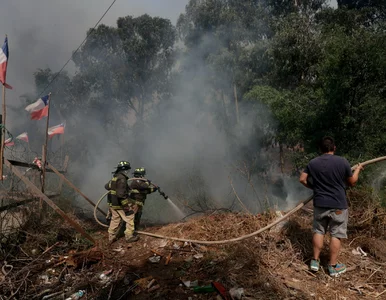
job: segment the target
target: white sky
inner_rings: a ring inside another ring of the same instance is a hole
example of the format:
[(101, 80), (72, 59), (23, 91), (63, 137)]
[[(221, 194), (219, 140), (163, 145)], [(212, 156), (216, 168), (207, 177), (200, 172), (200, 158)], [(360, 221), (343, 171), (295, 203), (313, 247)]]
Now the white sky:
[[(83, 40), (88, 29), (94, 26), (112, 1), (108, 0), (0, 0), (0, 43), (2, 45), (5, 34), (8, 34), (10, 51), (10, 58), (7, 76), (7, 81), (14, 87), (14, 91), (9, 91), (8, 97), (14, 97), (14, 102), (19, 102), (18, 97), (25, 92), (33, 92), (34, 88), (33, 73), (39, 68), (49, 67), (57, 72), (69, 58), (71, 54)], [(184, 10), (189, 0), (117, 0), (101, 23), (115, 25), (117, 18), (129, 15), (138, 16), (146, 13), (152, 16), (157, 16), (168, 18), (175, 24), (178, 17)], [(336, 0), (329, 0), (332, 6), (336, 8)]]
[[(19, 102), (18, 96), (26, 92), (32, 92), (34, 87), (33, 74), (37, 68), (44, 68), (49, 67), (55, 71), (59, 70), (83, 40), (88, 29), (93, 27), (112, 2), (108, 0), (0, 0), (0, 44), (2, 45), (5, 34), (8, 34), (10, 54), (7, 76), (7, 80), (15, 89), (8, 92), (7, 103), (9, 97), (15, 97), (14, 101)], [(129, 15), (138, 16), (146, 13), (152, 16), (157, 16), (168, 18), (175, 23), (180, 13), (184, 12), (188, 0), (117, 0), (101, 23), (115, 26), (117, 18)]]

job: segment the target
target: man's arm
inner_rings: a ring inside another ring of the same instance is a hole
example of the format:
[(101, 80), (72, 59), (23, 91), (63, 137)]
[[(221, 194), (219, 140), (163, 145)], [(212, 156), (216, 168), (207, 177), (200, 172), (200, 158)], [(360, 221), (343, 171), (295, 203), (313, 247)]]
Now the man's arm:
[(148, 192), (151, 193), (152, 193), (158, 190), (159, 188), (158, 186), (154, 184), (150, 181), (147, 182), (148, 186)]
[(129, 192), (131, 196), (134, 194), (149, 194), (154, 192), (158, 190), (158, 187), (150, 182), (149, 180), (142, 178), (140, 179), (134, 179), (135, 183), (136, 184), (129, 184), (129, 188), (130, 188)]
[(307, 180), (309, 175), (307, 174), (309, 173), (302, 172), (299, 179), (300, 183), (304, 185), (306, 187), (311, 189), (313, 188), (309, 185), (308, 184)]
[(164, 197), (165, 200), (169, 198), (163, 191), (161, 191), (160, 187), (154, 184), (150, 181), (148, 181), (149, 185), (149, 189), (150, 193), (152, 193), (158, 191), (160, 195)]
[(363, 167), (362, 164), (358, 164), (355, 169), (352, 176), (347, 178), (347, 182), (350, 187), (355, 186), (359, 178), (359, 174), (362, 169), (363, 171)]

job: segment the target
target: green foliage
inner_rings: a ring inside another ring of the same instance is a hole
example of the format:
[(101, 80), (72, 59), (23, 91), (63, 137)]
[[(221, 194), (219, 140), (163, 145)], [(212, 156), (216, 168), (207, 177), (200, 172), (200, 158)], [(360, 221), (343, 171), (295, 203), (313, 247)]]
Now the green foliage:
[(315, 79), (316, 75), (315, 65), (321, 54), (321, 43), (320, 34), (312, 20), (312, 17), (307, 15), (292, 14), (278, 22), (276, 35), (273, 37), (271, 46), (269, 50), (269, 58), (271, 62), (271, 68), (270, 81), (271, 85), (288, 89), (294, 89), (301, 85), (311, 85)]
[(315, 19), (306, 15), (290, 14), (278, 24), (277, 31), (270, 44), (268, 57), (271, 62), (271, 72), (267, 73), (269, 86), (258, 84), (247, 94), (248, 98), (265, 103), (270, 107), (279, 123), (277, 130), (277, 140), (288, 145), (304, 144), (306, 151), (316, 152), (316, 141), (324, 135), (333, 135), (337, 140), (339, 153), (355, 160), (359, 157), (363, 159), (384, 154), (385, 144), (385, 131), (378, 129), (386, 127), (386, 123), (383, 116), (386, 111), (386, 106), (384, 102), (386, 78), (384, 58), (386, 54), (385, 48), (386, 34), (378, 29), (380, 25), (363, 26), (365, 20), (363, 11), (332, 10), (326, 9)]
[(385, 144), (382, 140), (384, 134), (379, 132), (376, 128), (383, 128), (386, 124), (381, 112), (386, 112), (386, 107), (384, 101), (385, 93), (384, 88), (386, 81), (385, 62), (384, 57), (386, 53), (385, 46), (386, 34), (375, 33), (370, 30), (360, 28), (350, 35), (334, 31), (334, 35), (325, 36), (325, 50), (321, 61), (318, 66), (320, 86), (322, 88), (327, 105), (319, 117), (325, 121), (327, 126), (334, 132), (337, 139), (344, 142), (341, 146), (343, 152), (353, 157), (360, 156), (374, 156), (382, 154)]
[[(133, 110), (137, 118), (141, 120), (145, 117), (147, 107), (153, 103), (155, 93), (159, 99), (169, 94), (169, 82), (171, 75), (171, 70), (174, 63), (174, 47), (176, 35), (175, 29), (169, 20), (144, 15), (136, 18), (129, 16), (117, 19), (117, 28), (100, 25), (87, 41), (80, 51), (74, 55), (73, 59), (80, 72), (77, 79), (84, 82), (95, 97), (90, 99), (97, 102), (97, 107), (105, 111), (101, 102), (108, 98), (113, 100), (126, 114), (129, 110)], [(106, 121), (116, 120), (116, 115)]]
[(376, 8), (380, 10), (384, 10), (385, 6), (385, 1), (383, 0), (337, 0), (337, 1), (339, 8), (357, 9), (370, 8)]
[(291, 147), (293, 147), (303, 141), (304, 131), (313, 121), (317, 111), (311, 107), (318, 107), (318, 99), (312, 99), (316, 96), (310, 93), (310, 91), (304, 88), (300, 88), (294, 91), (280, 91), (269, 86), (256, 86), (245, 96), (252, 101), (259, 101), (267, 105), (272, 111), (274, 116), (279, 122), (276, 128), (276, 140)]
[(244, 77), (245, 67), (250, 68), (254, 62), (255, 57), (248, 55), (255, 49), (254, 54), (257, 54), (257, 44), (262, 45), (261, 41), (271, 35), (271, 31), (267, 14), (267, 8), (261, 1), (241, 0), (217, 0), (203, 1), (191, 0), (187, 6), (185, 14), (181, 15), (177, 23), (177, 28), (180, 37), (184, 42), (187, 48), (209, 64), (217, 74), (221, 74), (220, 78), (214, 82), (214, 85), (222, 89), (229, 95), (233, 92), (231, 86), (225, 87), (223, 82), (234, 82), (244, 90)]
[[(136, 18), (129, 16), (117, 19), (117, 27), (99, 25), (81, 49), (73, 57), (77, 70), (74, 77), (62, 73), (52, 88), (64, 119), (68, 118), (75, 109), (82, 109), (85, 114), (97, 114), (106, 125), (119, 130), (127, 129), (126, 115), (131, 112), (135, 117), (135, 124), (130, 124), (140, 139), (143, 122), (148, 121), (160, 103), (165, 103), (172, 95), (172, 85), (182, 83), (174, 80), (176, 76), (193, 80), (199, 75), (201, 81), (206, 83), (207, 98), (202, 99), (202, 91), (190, 91), (203, 111), (207, 111), (227, 134), (233, 144), (239, 143), (237, 136), (253, 128), (253, 142), (241, 145), (243, 157), (254, 157), (264, 143), (278, 142), (290, 147), (305, 146), (304, 158), (317, 152), (316, 141), (325, 135), (333, 135), (337, 141), (339, 153), (354, 161), (384, 154), (386, 146), (386, 102), (386, 52), (385, 9), (382, 1), (340, 0), (338, 9), (328, 8), (323, 0), (288, 1), (283, 0), (191, 0), (178, 20), (176, 28), (166, 19), (144, 15)], [(257, 117), (247, 124), (236, 121), (235, 93), (238, 99), (241, 113), (253, 111)], [(56, 75), (49, 70), (39, 70), (35, 75), (37, 88), (41, 89)], [(184, 46), (184, 51), (178, 53), (176, 49), (177, 35)], [(112, 113), (107, 107), (112, 103), (120, 109)], [(297, 165), (302, 162), (301, 153), (294, 156)], [(265, 112), (267, 106), (272, 113)]]

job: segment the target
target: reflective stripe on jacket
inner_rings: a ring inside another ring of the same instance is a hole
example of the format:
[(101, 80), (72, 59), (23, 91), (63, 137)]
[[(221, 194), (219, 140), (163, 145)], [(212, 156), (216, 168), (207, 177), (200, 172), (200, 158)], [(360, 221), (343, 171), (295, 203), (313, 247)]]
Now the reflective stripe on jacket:
[(144, 178), (139, 178), (136, 177), (128, 179), (128, 184), (130, 191), (129, 195), (130, 199), (134, 201), (141, 202), (143, 206), (146, 199), (147, 195), (154, 192), (158, 190), (158, 187), (150, 182), (148, 179)]
[(127, 181), (128, 177), (123, 173), (122, 172), (118, 172), (114, 174), (114, 176), (105, 186), (106, 189), (109, 190), (108, 198), (107, 200), (110, 207), (114, 209), (123, 209), (123, 205), (124, 206), (128, 205), (129, 201), (128, 196), (128, 185)]

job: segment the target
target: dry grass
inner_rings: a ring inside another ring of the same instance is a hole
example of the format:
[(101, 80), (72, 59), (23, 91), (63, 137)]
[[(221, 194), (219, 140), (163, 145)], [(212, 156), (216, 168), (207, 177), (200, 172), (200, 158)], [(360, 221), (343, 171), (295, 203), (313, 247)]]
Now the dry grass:
[[(332, 279), (324, 268), (317, 273), (308, 272), (308, 264), (312, 254), (311, 232), (312, 214), (307, 211), (301, 211), (288, 219), (280, 231), (273, 229), (241, 242), (209, 247), (186, 246), (184, 251), (174, 251), (172, 262), (168, 270), (174, 274), (174, 270), (184, 270), (184, 276), (190, 280), (198, 279), (203, 283), (219, 281), (228, 288), (235, 287), (243, 287), (246, 295), (254, 299), (380, 299), (386, 294), (381, 294), (386, 288), (386, 246), (385, 231), (386, 211), (375, 202), (370, 190), (362, 189), (354, 189), (349, 192), (350, 204), (349, 238), (343, 242), (340, 258), (349, 268), (347, 273), (336, 279)], [(71, 249), (79, 252), (87, 248), (87, 243), (83, 242), (72, 228), (55, 215), (48, 213), (46, 220), (30, 219), (28, 228), (23, 228), (25, 240), (14, 242), (14, 248), (20, 250), (7, 253), (7, 261), (13, 263), (14, 269), (3, 283), (0, 292), (8, 297), (15, 293), (19, 299), (28, 299), (29, 295), (40, 295), (46, 287), (37, 281), (38, 275), (47, 273), (47, 267), (44, 263), (47, 259), (70, 253)], [(183, 223), (170, 224), (166, 226), (147, 228), (161, 235), (202, 240), (225, 240), (251, 233), (269, 224), (276, 216), (270, 212), (256, 216), (238, 213), (214, 213), (210, 215), (193, 218)], [(158, 241), (148, 237), (142, 237), (142, 242), (133, 246), (133, 250), (118, 259), (116, 254), (104, 249), (104, 259), (94, 268), (83, 268), (79, 270), (69, 267), (60, 266), (57, 272), (64, 272), (69, 280), (65, 282), (57, 280), (51, 291), (62, 290), (66, 287), (77, 288), (81, 286), (88, 288), (88, 293), (95, 295), (95, 300), (101, 290), (95, 282), (95, 274), (106, 269), (108, 264), (114, 264), (115, 271), (124, 268), (131, 271), (131, 261), (145, 259), (144, 266), (140, 268), (142, 278), (151, 275), (160, 278), (165, 278), (165, 266), (146, 265), (147, 256), (146, 252)], [(176, 299), (178, 293), (170, 292), (183, 289), (178, 287), (180, 276), (170, 275), (174, 280), (162, 282), (161, 291), (169, 292), (168, 297), (162, 295), (153, 299)], [(327, 266), (329, 237), (326, 237), (326, 246), (322, 253), (322, 266)], [(197, 252), (204, 253), (204, 258), (187, 262), (187, 258)], [(364, 257), (351, 252), (360, 246), (368, 255)], [(114, 282), (122, 281), (123, 271), (115, 273), (116, 278)], [(130, 295), (131, 299), (146, 299), (144, 293), (137, 296)], [(60, 239), (61, 244), (42, 254)], [(215, 299), (205, 295), (198, 295), (196, 299)], [(35, 257), (31, 253), (32, 248), (40, 251)], [(167, 247), (158, 249), (168, 253), (166, 248), (172, 248), (170, 242)], [(84, 228), (90, 226), (84, 223)]]
[(274, 216), (273, 214), (267, 213), (256, 215), (257, 216), (241, 213), (214, 213), (214, 214), (203, 216), (193, 218), (184, 223), (170, 224), (166, 226), (152, 228), (151, 231), (155, 231), (159, 234), (167, 236), (171, 236), (181, 238), (185, 238), (205, 240), (215, 240), (213, 241), (235, 238), (256, 231), (270, 223)]
[[(348, 272), (337, 279), (332, 279), (325, 268), (327, 264), (329, 255), (328, 251), (329, 237), (325, 238), (325, 246), (321, 257), (323, 269), (315, 274), (308, 271), (308, 265), (312, 255), (312, 214), (305, 211), (298, 213), (287, 221), (281, 232), (277, 233), (270, 231), (242, 242), (211, 248), (216, 258), (218, 271), (227, 274), (221, 279), (230, 286), (242, 286), (247, 290), (249, 295), (259, 299), (265, 297), (269, 299), (372, 299), (381, 298), (386, 294), (381, 294), (386, 288), (385, 274), (386, 270), (386, 243), (385, 236), (386, 212), (374, 197), (370, 189), (354, 189), (349, 191), (350, 206), (349, 238), (343, 241), (340, 260), (348, 265)], [(262, 228), (273, 220), (274, 215), (270, 214), (255, 216), (240, 214), (224, 213), (192, 219), (185, 223), (179, 224), (173, 224), (160, 228), (153, 228), (157, 233), (165, 235), (202, 240), (224, 240), (247, 234)], [(366, 257), (355, 255), (351, 251), (359, 247), (369, 254)]]

